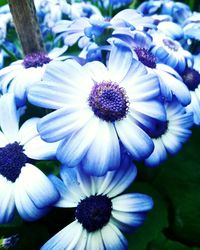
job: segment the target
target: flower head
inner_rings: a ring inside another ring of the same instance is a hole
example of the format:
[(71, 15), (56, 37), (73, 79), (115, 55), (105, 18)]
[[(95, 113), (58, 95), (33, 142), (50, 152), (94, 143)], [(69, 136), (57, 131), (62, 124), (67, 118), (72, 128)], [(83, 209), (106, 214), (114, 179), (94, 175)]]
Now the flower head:
[(132, 183), (136, 176), (136, 168), (131, 162), (130, 158), (124, 155), (120, 168), (116, 171), (108, 172), (104, 177), (94, 177), (86, 175), (80, 166), (76, 168), (67, 168), (62, 165), (60, 174), (62, 180), (52, 175), (50, 178), (59, 192), (61, 196), (60, 200), (54, 206), (66, 208), (69, 207), (75, 207), (75, 221), (63, 229), (50, 239), (41, 249), (74, 249), (80, 247), (80, 249), (127, 249), (127, 241), (121, 232), (130, 232), (142, 224), (148, 211), (153, 207), (153, 201), (149, 196), (137, 193), (133, 193), (118, 195), (122, 192)]
[(82, 162), (84, 170), (93, 175), (103, 175), (108, 171), (119, 166), (120, 160), (120, 147), (123, 146), (130, 154), (134, 158), (139, 160), (145, 158), (152, 152), (153, 148), (152, 142), (145, 132), (140, 127), (140, 123), (146, 126), (152, 126), (149, 117), (156, 117), (161, 120), (165, 120), (165, 113), (162, 105), (157, 99), (160, 93), (159, 85), (157, 77), (152, 74), (148, 74), (143, 65), (134, 59), (131, 50), (127, 47), (120, 44), (113, 45), (108, 62), (108, 67), (106, 67), (100, 62), (95, 61), (81, 66), (77, 62), (70, 60), (58, 63), (49, 63), (42, 82), (35, 84), (29, 90), (29, 101), (34, 104), (43, 107), (57, 110), (42, 118), (38, 125), (38, 130), (43, 139), (49, 142), (62, 140), (57, 151), (57, 158), (64, 164), (70, 166), (75, 166)]
[(43, 52), (32, 53), (25, 56), (24, 60), (19, 60), (14, 62), (10, 65), (0, 70), (0, 89), (3, 94), (8, 92), (13, 93), (16, 99), (17, 106), (23, 106), (26, 101), (27, 87), (37, 81), (41, 80), (45, 70), (46, 65), (52, 60), (61, 60), (65, 59), (65, 56), (60, 56), (65, 52), (67, 48), (66, 46), (62, 48), (54, 48), (48, 55)]
[(32, 161), (33, 159), (37, 160), (54, 159), (57, 147), (57, 143), (49, 144), (41, 140), (36, 128), (36, 124), (40, 118), (32, 118), (28, 120), (19, 128), (19, 116), (15, 106), (14, 97), (12, 94), (6, 94), (0, 98), (0, 124), (2, 132), (0, 132), (0, 186), (1, 190), (0, 201), (1, 206), (0, 217), (0, 223), (7, 223), (11, 221), (14, 215), (15, 206), (22, 218), (29, 221), (37, 219), (44, 215), (48, 211), (48, 207), (58, 199), (59, 195), (49, 180), (39, 169), (34, 166)]
[(192, 112), (186, 112), (185, 108), (178, 102), (176, 98), (173, 98), (173, 101), (169, 103), (165, 103), (166, 112), (167, 116), (167, 121), (163, 122), (156, 120), (152, 124), (152, 128), (148, 132), (152, 138), (155, 146), (154, 150), (150, 156), (145, 160), (145, 165), (152, 167), (157, 166), (165, 160), (167, 159), (167, 153), (174, 155), (181, 149), (183, 143), (185, 143), (190, 136), (192, 132), (190, 130), (193, 124), (193, 116)]

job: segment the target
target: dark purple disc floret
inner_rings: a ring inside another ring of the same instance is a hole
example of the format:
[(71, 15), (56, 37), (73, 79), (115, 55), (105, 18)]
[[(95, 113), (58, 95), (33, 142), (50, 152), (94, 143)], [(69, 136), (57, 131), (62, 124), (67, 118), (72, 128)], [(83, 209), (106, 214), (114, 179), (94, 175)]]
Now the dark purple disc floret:
[(152, 68), (156, 68), (156, 58), (151, 52), (144, 48), (137, 47), (137, 48), (134, 49), (134, 50), (136, 53), (138, 57), (138, 60), (146, 66)]
[(13, 182), (17, 179), (21, 172), (21, 168), (28, 162), (28, 158), (23, 152), (23, 147), (16, 142), (10, 144), (8, 144), (4, 147), (0, 148), (0, 174), (5, 177), (9, 180)]
[(44, 52), (36, 52), (38, 53), (33, 53), (26, 55), (24, 59), (23, 64), (25, 68), (36, 67), (34, 68), (41, 67), (45, 64), (48, 64), (51, 60)]
[(110, 219), (112, 208), (112, 203), (110, 199), (105, 195), (95, 195), (88, 197), (83, 200), (80, 201), (76, 209), (75, 214), (76, 219), (77, 219), (88, 232), (93, 232), (99, 229), (100, 229), (107, 224)]
[(149, 135), (151, 138), (156, 139), (160, 137), (164, 134), (165, 134), (168, 128), (168, 121), (161, 121), (157, 120), (153, 122), (155, 123), (151, 125), (153, 125), (151, 129), (148, 129), (148, 131), (146, 131)]
[(95, 84), (91, 92), (88, 100), (89, 104), (93, 111), (95, 115), (104, 120), (110, 122), (112, 122), (123, 119), (126, 115), (128, 111), (129, 103), (128, 98), (124, 89), (117, 84), (116, 83), (108, 82), (104, 82), (99, 84)]
[(192, 68), (186, 68), (184, 72), (182, 74), (183, 82), (185, 83), (189, 90), (193, 91), (197, 88), (200, 83), (200, 76), (199, 72)]

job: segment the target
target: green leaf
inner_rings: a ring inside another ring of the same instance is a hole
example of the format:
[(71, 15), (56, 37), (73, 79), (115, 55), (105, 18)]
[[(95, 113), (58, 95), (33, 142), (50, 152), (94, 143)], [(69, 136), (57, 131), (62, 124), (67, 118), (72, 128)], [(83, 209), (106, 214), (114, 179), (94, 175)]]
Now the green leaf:
[(197, 149), (198, 149), (199, 145), (199, 130), (196, 128), (192, 137), (189, 142), (185, 145), (183, 149), (176, 157), (172, 157), (163, 165), (161, 170), (153, 181), (153, 185), (165, 196), (168, 202), (169, 206), (169, 222), (168, 235), (172, 238), (185, 244), (190, 245), (195, 247), (200, 245), (200, 236), (199, 238), (200, 230), (200, 187), (199, 183), (200, 177), (200, 161)]
[(0, 0), (0, 6), (2, 6), (6, 4), (7, 4), (7, 0)]
[(161, 238), (160, 236), (160, 238), (155, 240), (148, 244), (147, 249), (148, 250), (199, 250), (199, 248), (191, 248), (182, 244), (181, 243), (170, 240), (168, 240), (163, 234)]
[(57, 161), (40, 161), (36, 163), (35, 166), (39, 168), (41, 171), (47, 175), (51, 174), (58, 175), (60, 170), (60, 163)]

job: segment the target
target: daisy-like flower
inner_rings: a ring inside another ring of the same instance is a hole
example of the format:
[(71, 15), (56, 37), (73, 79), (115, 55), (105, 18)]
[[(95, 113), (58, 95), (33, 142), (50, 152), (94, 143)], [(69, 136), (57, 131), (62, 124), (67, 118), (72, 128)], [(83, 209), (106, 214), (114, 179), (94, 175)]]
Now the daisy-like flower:
[(83, 167), (87, 173), (94, 175), (103, 175), (108, 171), (118, 167), (120, 163), (120, 145), (123, 145), (133, 158), (138, 160), (143, 159), (149, 156), (153, 149), (153, 144), (151, 138), (137, 125), (141, 123), (151, 127), (149, 117), (157, 118), (161, 120), (165, 120), (165, 112), (163, 106), (157, 99), (160, 92), (158, 78), (154, 75), (148, 74), (144, 66), (139, 62), (133, 59), (132, 53), (129, 48), (119, 43), (113, 45), (108, 62), (108, 67), (101, 63), (96, 61), (88, 63), (83, 66), (72, 60), (50, 63), (46, 69), (43, 81), (30, 87), (28, 95), (29, 101), (35, 105), (57, 110), (49, 114), (41, 119), (38, 124), (38, 130), (42, 138), (48, 142), (52, 142), (64, 139), (60, 144), (57, 153), (58, 159), (64, 164), (71, 166), (75, 166), (82, 161)]
[[(180, 76), (174, 69), (169, 66), (164, 64), (158, 60), (156, 56), (151, 52), (152, 42), (152, 37), (148, 33), (136, 31), (130, 31), (123, 29), (125, 30), (121, 30), (115, 31), (113, 35), (114, 39), (119, 39), (125, 42), (130, 48), (133, 52), (133, 57), (141, 62), (146, 68), (149, 73), (153, 73), (157, 75), (159, 80), (161, 93), (162, 98), (168, 101), (172, 101), (174, 94), (181, 104), (185, 106), (189, 104), (191, 100), (191, 98), (189, 90), (183, 82)], [(111, 43), (114, 41), (110, 38), (109, 41)]]
[(72, 249), (88, 250), (95, 249), (116, 249), (120, 250), (127, 249), (127, 241), (121, 231), (126, 232), (130, 232), (142, 224), (145, 218), (146, 213), (153, 207), (153, 201), (149, 196), (138, 193), (131, 193), (119, 195), (121, 193), (132, 183), (136, 176), (136, 167), (131, 163), (130, 159), (125, 157), (119, 169), (115, 171), (108, 172), (104, 177), (92, 177), (85, 174), (79, 167), (75, 168), (71, 168), (61, 167), (61, 181), (58, 177), (52, 176), (50, 177), (59, 192), (61, 197), (55, 206), (64, 208), (71, 207), (75, 207), (75, 221), (68, 225), (54, 236), (42, 246), (41, 250)]
[(200, 39), (200, 14), (199, 12), (195, 12), (188, 18), (187, 18), (183, 24), (183, 28), (184, 34), (186, 37), (187, 38), (194, 39), (199, 41)]
[(192, 60), (192, 56), (190, 52), (183, 49), (180, 43), (163, 34), (159, 32), (152, 32), (153, 42), (153, 44), (152, 53), (158, 58), (159, 62), (166, 64), (170, 66), (175, 69), (178, 73), (182, 73), (184, 70), (186, 66), (186, 64), (188, 60)]
[(57, 143), (47, 143), (41, 140), (36, 128), (36, 124), (39, 118), (32, 118), (28, 120), (19, 128), (18, 114), (15, 106), (14, 97), (12, 94), (6, 94), (0, 98), (0, 125), (2, 132), (0, 132), (0, 202), (1, 206), (0, 213), (0, 223), (7, 223), (11, 221), (14, 215), (15, 207), (16, 207), (20, 216), (24, 219), (30, 221), (38, 219), (48, 211), (48, 207), (59, 199), (59, 194), (46, 176), (37, 168), (31, 164), (31, 159), (43, 160), (50, 159), (54, 159), (57, 146)]
[(26, 95), (27, 87), (37, 81), (41, 80), (45, 70), (46, 66), (50, 61), (55, 60), (63, 60), (67, 57), (61, 55), (66, 51), (67, 47), (65, 46), (62, 48), (54, 48), (47, 56), (45, 53), (41, 52), (29, 54), (25, 56), (24, 60), (19, 60), (14, 62), (10, 65), (0, 70), (0, 89), (3, 95), (8, 92), (14, 93), (16, 100), (17, 106), (21, 106), (25, 104), (26, 100)]
[(18, 234), (14, 234), (16, 235), (13, 235), (9, 237), (5, 238), (6, 237), (2, 237), (0, 240), (0, 246), (2, 250), (2, 248), (5, 249), (13, 248), (15, 246), (19, 239), (19, 235)]
[(174, 155), (181, 149), (183, 143), (185, 143), (190, 136), (192, 132), (190, 130), (193, 124), (193, 116), (192, 112), (186, 112), (185, 108), (174, 98), (172, 102), (165, 104), (166, 111), (167, 117), (167, 121), (163, 122), (156, 120), (152, 124), (152, 128), (149, 132), (149, 134), (152, 138), (155, 146), (154, 150), (150, 156), (145, 160), (145, 164), (151, 167), (157, 166), (165, 160), (167, 159), (167, 153)]
[(194, 63), (193, 67), (187, 67), (183, 73), (182, 75), (183, 81), (189, 89), (191, 94), (191, 103), (186, 107), (187, 111), (192, 112), (193, 112), (193, 116), (194, 122), (196, 125), (200, 125), (200, 54), (195, 56), (194, 57)]

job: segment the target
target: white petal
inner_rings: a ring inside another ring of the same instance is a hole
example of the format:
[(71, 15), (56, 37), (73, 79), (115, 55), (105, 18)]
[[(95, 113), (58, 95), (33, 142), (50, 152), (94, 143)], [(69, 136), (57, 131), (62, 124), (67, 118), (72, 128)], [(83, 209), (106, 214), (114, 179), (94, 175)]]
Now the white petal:
[(126, 250), (127, 248), (128, 243), (124, 236), (123, 235), (119, 230), (117, 227), (110, 223), (109, 223), (101, 229), (101, 232), (104, 244), (106, 250), (114, 250), (112, 249), (119, 250)]
[(124, 232), (131, 232), (133, 228), (135, 228), (139, 226), (143, 223), (145, 218), (145, 214), (144, 213), (130, 212), (125, 212), (117, 211), (113, 210), (112, 213), (112, 217), (114, 218), (113, 222), (118, 228)]
[(75, 249), (76, 245), (78, 242), (81, 236), (83, 229), (81, 225), (81, 224), (76, 221), (74, 221), (66, 227), (60, 231), (43, 245), (41, 248), (41, 250), (62, 250), (64, 249), (71, 250)]
[(111, 50), (111, 51), (108, 63), (108, 68), (113, 81), (119, 83), (121, 82), (127, 73), (131, 65), (133, 56), (131, 51), (129, 47), (122, 45), (124, 44), (118, 43), (116, 42), (113, 46)]
[(50, 205), (54, 203), (58, 200), (59, 196), (58, 192), (57, 191), (54, 187), (53, 185), (44, 173), (34, 166), (28, 163), (21, 169), (21, 173), (18, 179), (18, 183), (19, 181), (23, 187), (24, 190), (35, 205), (39, 208), (43, 208)]
[(10, 142), (14, 142), (18, 140), (17, 135), (18, 137), (18, 131), (19, 127), (18, 122), (18, 117), (16, 108), (15, 101), (13, 94), (4, 94), (0, 99), (0, 111), (1, 109), (0, 116), (0, 126), (3, 132), (9, 141)]
[(57, 110), (51, 113), (40, 119), (39, 123), (38, 124), (38, 130), (42, 138), (43, 139), (48, 142), (54, 142), (70, 136), (75, 132), (76, 132), (88, 122), (94, 115), (94, 113), (88, 108), (81, 108), (80, 106), (80, 110), (77, 106), (73, 107), (65, 107)]
[(80, 201), (80, 198), (72, 192), (71, 191), (68, 187), (68, 186), (65, 185), (62, 180), (61, 180), (57, 177), (53, 175), (49, 175), (49, 178), (54, 185), (58, 191), (60, 195), (60, 199), (54, 205), (54, 206), (59, 207), (76, 207)]
[(28, 100), (35, 105), (38, 106), (51, 109), (58, 109), (63, 107), (69, 104), (73, 101), (77, 104), (81, 104), (81, 103), (85, 102), (85, 95), (82, 95), (83, 92), (71, 87), (66, 83), (65, 82), (41, 81), (31, 86), (28, 90)]
[(98, 132), (85, 157), (83, 160), (83, 167), (86, 172), (91, 174), (94, 175), (99, 176), (103, 175), (109, 170), (118, 168), (120, 163), (120, 154), (119, 141), (116, 132), (112, 123), (104, 122), (106, 121), (102, 121), (99, 123), (99, 127)]
[(24, 145), (25, 154), (31, 159), (40, 160), (51, 160), (56, 159), (56, 153), (59, 143), (60, 142), (48, 143), (46, 142), (41, 139), (39, 135), (33, 138), (28, 142)]
[(77, 170), (73, 168), (69, 168), (66, 166), (61, 166), (60, 175), (67, 189), (70, 194), (68, 195), (73, 196), (74, 201), (79, 201), (85, 198), (86, 196), (82, 189), (79, 181), (81, 180), (79, 178), (78, 180)]
[(131, 108), (132, 110), (136, 110), (138, 112), (146, 115), (159, 120), (165, 121), (166, 119), (166, 115), (164, 107), (161, 103), (155, 100), (148, 100), (150, 101), (132, 102), (131, 104)]
[(0, 131), (0, 147), (3, 147), (7, 145), (8, 143), (9, 145), (9, 142), (5, 135)]
[[(123, 164), (124, 168), (120, 167), (120, 169), (115, 172), (117, 172), (112, 180), (112, 181), (106, 190), (105, 190), (104, 194), (107, 194), (110, 198), (115, 196), (121, 193), (127, 188), (128, 188), (133, 181), (136, 177), (137, 173), (137, 169), (135, 166), (135, 165), (129, 163), (129, 164), (126, 168)], [(123, 172), (124, 170), (124, 174)]]
[(23, 145), (30, 141), (33, 138), (38, 135), (37, 126), (37, 124), (40, 118), (39, 118), (33, 117), (35, 118), (31, 118), (25, 122), (23, 124), (20, 128), (18, 135), (19, 141), (21, 145)]
[(14, 199), (14, 184), (10, 181), (9, 181), (4, 177), (1, 174), (0, 177), (0, 191), (1, 189), (0, 196), (0, 223), (6, 223), (10, 222), (14, 215), (15, 204)]
[(79, 239), (76, 246), (75, 245), (74, 250), (81, 250), (86, 249), (86, 248), (88, 233), (86, 229), (83, 229), (83, 230)]
[(47, 209), (46, 207), (42, 209), (37, 207), (33, 202), (25, 190), (22, 182), (18, 178), (15, 183), (15, 201), (16, 207), (20, 216), (25, 220), (29, 221), (33, 221), (38, 219), (45, 215), (48, 211), (48, 207)]
[(84, 65), (83, 67), (87, 70), (88, 70), (88, 72), (91, 76), (91, 77), (94, 81), (98, 83), (102, 83), (104, 81), (109, 81), (110, 79), (109, 73), (107, 69), (104, 65), (103, 63), (96, 61), (92, 62), (90, 62)]
[(58, 149), (57, 156), (60, 161), (69, 166), (73, 166), (78, 165), (85, 155), (93, 141), (98, 132), (98, 131), (100, 120), (94, 116), (94, 117), (85, 124), (85, 126), (78, 131), (72, 134), (72, 135), (68, 140), (68, 138), (62, 142), (61, 143)]
[(131, 193), (129, 194), (124, 194), (119, 196), (112, 199), (112, 206), (114, 210), (125, 212), (144, 212), (149, 210), (152, 209), (153, 205), (153, 201), (152, 198), (147, 195), (136, 193)]
[(54, 59), (58, 57), (63, 54), (67, 50), (68, 46), (64, 46), (61, 48), (55, 48), (51, 50), (48, 54), (49, 58)]
[(72, 60), (68, 60), (66, 61), (53, 61), (48, 64), (46, 68), (45, 74), (43, 79), (46, 81), (55, 82), (59, 83), (64, 84), (69, 87), (75, 89), (81, 95), (85, 94), (90, 93), (91, 87), (93, 86), (93, 82), (92, 80), (82, 66), (77, 63), (76, 61)]
[(127, 116), (124, 120), (117, 122), (115, 122), (115, 126), (119, 137), (124, 146), (131, 155), (135, 158), (140, 160), (145, 158), (149, 156), (152, 151), (154, 146), (152, 141), (150, 138), (141, 128), (134, 124), (134, 121), (132, 121), (130, 116), (129, 118), (128, 114)]
[(87, 246), (86, 246), (85, 250), (89, 250), (93, 249), (98, 250), (103, 250), (104, 248), (104, 246), (100, 230), (97, 231), (89, 233), (88, 234)]

